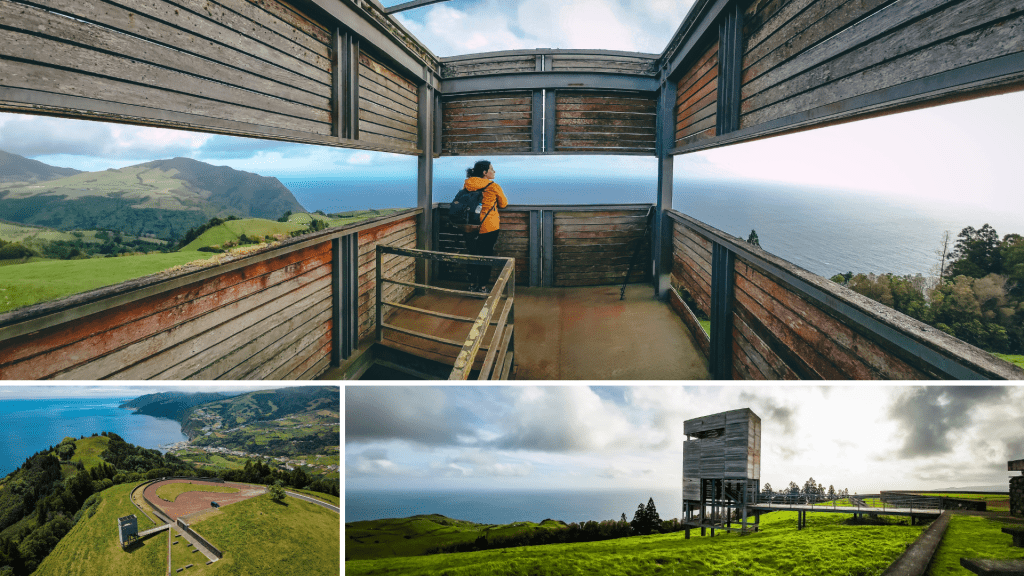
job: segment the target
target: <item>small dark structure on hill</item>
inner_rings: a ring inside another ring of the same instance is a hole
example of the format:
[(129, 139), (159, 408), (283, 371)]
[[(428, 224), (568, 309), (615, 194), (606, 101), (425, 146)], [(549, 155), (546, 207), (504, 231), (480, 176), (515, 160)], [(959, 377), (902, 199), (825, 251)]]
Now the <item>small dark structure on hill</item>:
[(1009, 487), (1010, 512), (1012, 516), (1024, 517), (1024, 459), (1008, 462), (1008, 471), (1020, 471), (1023, 475), (1010, 478)]
[(118, 518), (117, 523), (118, 529), (119, 541), (123, 549), (124, 549), (135, 543), (139, 538), (137, 517), (134, 514)]
[(759, 491), (761, 436), (761, 419), (749, 409), (744, 408), (684, 421), (684, 432), (689, 439), (684, 445), (683, 486), (683, 520), (687, 527), (685, 536), (689, 537), (689, 527), (700, 527), (702, 536), (709, 527), (713, 537), (715, 529), (732, 530), (731, 517), (734, 510), (740, 512), (741, 530), (756, 529), (759, 523), (759, 514), (751, 527), (747, 520), (747, 505), (757, 504)]

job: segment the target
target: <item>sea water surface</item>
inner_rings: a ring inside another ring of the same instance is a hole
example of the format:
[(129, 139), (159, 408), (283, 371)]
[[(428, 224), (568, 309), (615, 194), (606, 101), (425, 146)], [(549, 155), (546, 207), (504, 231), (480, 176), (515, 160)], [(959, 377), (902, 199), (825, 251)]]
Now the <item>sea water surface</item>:
[(647, 504), (649, 498), (653, 498), (660, 517), (666, 519), (681, 517), (681, 492), (658, 489), (632, 489), (628, 490), (555, 491), (551, 490), (523, 491), (389, 491), (345, 490), (345, 521), (350, 522), (388, 518), (402, 518), (422, 514), (440, 514), (451, 518), (485, 524), (504, 524), (521, 521), (540, 522), (548, 518), (568, 522), (619, 520), (623, 512), (630, 521), (638, 506)]
[(0, 477), (5, 476), (23, 464), (26, 458), (37, 452), (59, 443), (66, 437), (90, 436), (94, 433), (113, 432), (129, 443), (166, 452), (162, 447), (177, 442), (187, 440), (177, 421), (136, 414), (130, 410), (117, 408), (120, 404), (131, 398), (62, 398), (58, 399), (21, 399), (0, 401), (0, 473)]
[[(1024, 233), (1024, 211), (1016, 200), (995, 207), (969, 201), (916, 200), (902, 198), (897, 192), (887, 196), (834, 189), (811, 188), (779, 183), (716, 179), (677, 178), (674, 182), (673, 208), (731, 235), (746, 239), (752, 229), (757, 231), (762, 249), (821, 276), (829, 277), (847, 271), (857, 272), (936, 275), (942, 231), (949, 230), (953, 239), (964, 227), (991, 224), (1001, 236), (1010, 233)], [(654, 203), (656, 181), (651, 177), (638, 178), (627, 175), (617, 179), (575, 178), (572, 182), (518, 179), (513, 175), (499, 179), (511, 204), (597, 204)], [(417, 205), (415, 180), (289, 179), (280, 179), (307, 209), (334, 212), (372, 208), (409, 207)], [(435, 177), (434, 194), (435, 202), (449, 202), (463, 182)]]

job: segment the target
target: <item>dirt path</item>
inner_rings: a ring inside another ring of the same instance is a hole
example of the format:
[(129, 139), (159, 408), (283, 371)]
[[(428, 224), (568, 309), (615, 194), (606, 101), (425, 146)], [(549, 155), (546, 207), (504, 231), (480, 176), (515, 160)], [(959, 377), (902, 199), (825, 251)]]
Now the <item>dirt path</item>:
[[(155, 504), (173, 521), (180, 517), (211, 508), (211, 501), (215, 501), (221, 506), (232, 504), (265, 493), (265, 487), (229, 482), (220, 483), (195, 480), (166, 480), (151, 484), (145, 488), (144, 494), (148, 501)], [(240, 491), (236, 493), (219, 493), (198, 491), (181, 493), (173, 502), (168, 502), (160, 498), (156, 494), (158, 488), (164, 485), (174, 483), (189, 483), (195, 486), (212, 486), (236, 488)]]

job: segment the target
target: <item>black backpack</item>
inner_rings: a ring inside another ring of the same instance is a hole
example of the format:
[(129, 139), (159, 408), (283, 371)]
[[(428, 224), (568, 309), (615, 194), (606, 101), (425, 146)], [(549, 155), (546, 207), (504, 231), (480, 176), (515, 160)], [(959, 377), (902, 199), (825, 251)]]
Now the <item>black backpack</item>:
[(460, 190), (450, 205), (448, 214), (451, 225), (465, 232), (479, 232), (479, 227), (483, 221), (494, 207), (481, 217), (480, 212), (483, 197), (483, 193), (491, 184), (474, 191), (469, 191), (464, 188)]

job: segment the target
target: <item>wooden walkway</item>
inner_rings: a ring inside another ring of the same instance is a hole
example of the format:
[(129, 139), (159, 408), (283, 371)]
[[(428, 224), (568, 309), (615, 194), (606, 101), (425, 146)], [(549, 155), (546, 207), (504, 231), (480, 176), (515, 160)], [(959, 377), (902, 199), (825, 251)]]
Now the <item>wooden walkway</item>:
[(860, 514), (903, 516), (923, 516), (938, 517), (942, 511), (938, 509), (920, 508), (903, 508), (887, 507), (883, 508), (869, 507), (820, 506), (801, 504), (756, 504), (748, 506), (748, 510), (755, 510), (760, 512), (779, 511), (793, 511), (827, 513)]
[(139, 538), (143, 538), (170, 528), (173, 524), (165, 524), (160, 526), (143, 531), (138, 534)]

